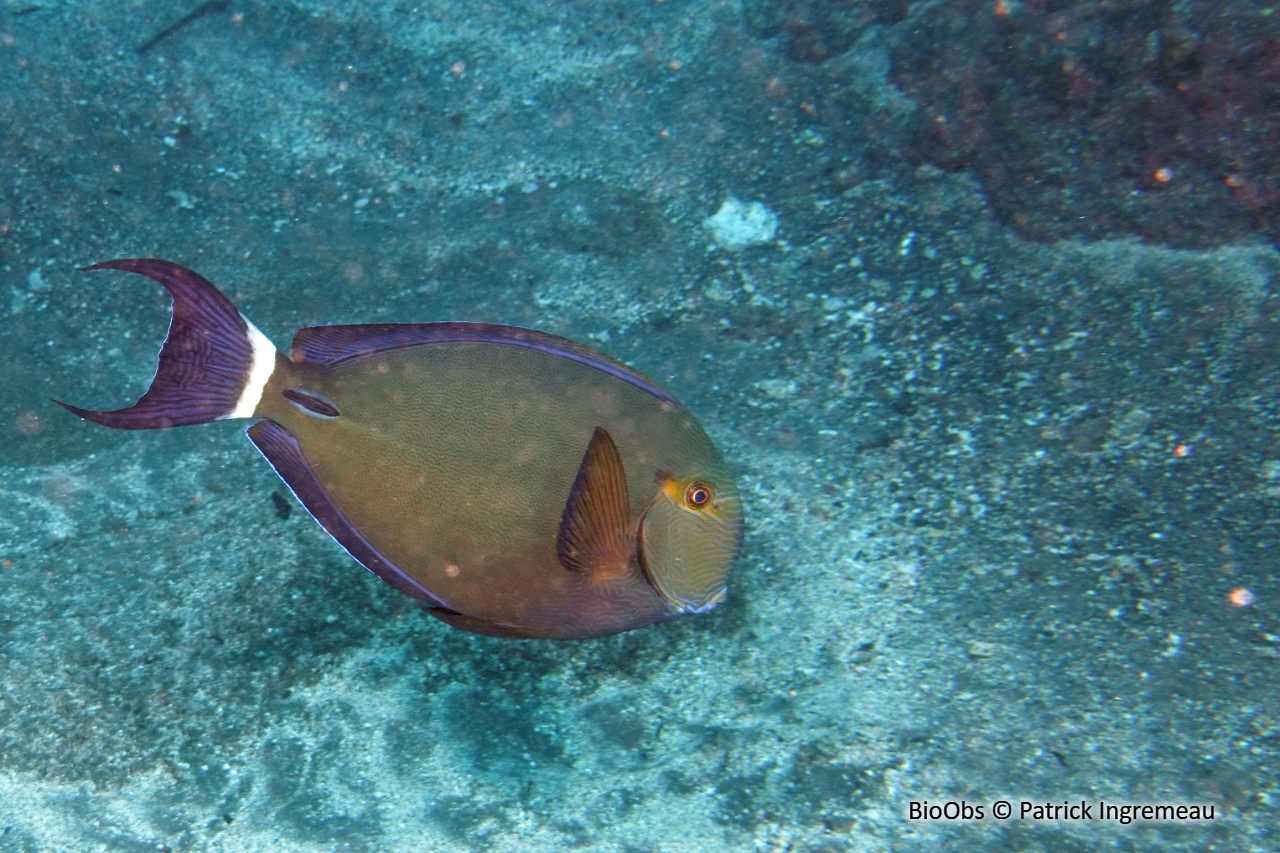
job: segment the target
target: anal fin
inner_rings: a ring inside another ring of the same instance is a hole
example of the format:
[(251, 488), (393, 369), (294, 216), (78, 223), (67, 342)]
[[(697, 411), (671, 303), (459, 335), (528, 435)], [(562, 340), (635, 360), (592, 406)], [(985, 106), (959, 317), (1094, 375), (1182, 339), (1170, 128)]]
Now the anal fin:
[(264, 419), (248, 429), (246, 434), (311, 515), (348, 553), (367, 569), (398, 590), (434, 606), (448, 607), (445, 603), (418, 581), (386, 557), (358, 531), (333, 500), (307, 461), (294, 435), (274, 421)]
[(427, 611), (432, 615), (454, 628), (478, 634), (495, 637), (515, 639), (525, 639), (544, 638), (546, 634), (529, 629), (492, 622), (444, 608), (432, 608)]

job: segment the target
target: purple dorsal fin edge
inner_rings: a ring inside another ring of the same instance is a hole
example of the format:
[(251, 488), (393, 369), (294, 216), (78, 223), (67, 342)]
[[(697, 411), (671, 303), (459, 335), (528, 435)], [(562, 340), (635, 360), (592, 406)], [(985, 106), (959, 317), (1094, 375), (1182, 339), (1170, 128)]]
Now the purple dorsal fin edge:
[(321, 326), (301, 329), (293, 340), (291, 354), (292, 360), (331, 367), (343, 362), (381, 352), (408, 347), (439, 343), (478, 342), (526, 347), (570, 360), (596, 369), (631, 384), (663, 402), (676, 405), (677, 401), (672, 396), (643, 375), (621, 363), (586, 346), (558, 336), (513, 326), (466, 322), (440, 322), (416, 324), (368, 324)]

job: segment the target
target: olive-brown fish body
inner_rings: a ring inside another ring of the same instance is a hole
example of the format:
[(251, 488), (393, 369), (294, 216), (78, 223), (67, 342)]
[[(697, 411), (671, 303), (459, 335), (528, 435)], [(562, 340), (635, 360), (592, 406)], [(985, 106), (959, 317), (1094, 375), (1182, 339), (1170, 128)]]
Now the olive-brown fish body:
[[(437, 595), (450, 609), (502, 625), (541, 626), (546, 635), (569, 636), (614, 632), (676, 616), (638, 572), (599, 577), (566, 571), (557, 558), (557, 533), (569, 491), (595, 426), (610, 432), (623, 455), (633, 525), (657, 494), (663, 472), (694, 471), (723, 476), (723, 464), (707, 436), (686, 409), (589, 366), (536, 349), (485, 342), (455, 342), (410, 347), (377, 353), (321, 370), (280, 369), (267, 388), (259, 413), (290, 430), (335, 504), (379, 551)], [(341, 412), (339, 418), (318, 418), (290, 404), (273, 388), (299, 385), (328, 397)]]
[(742, 539), (742, 501), (721, 457), (698, 421), (666, 391), (626, 366), (577, 343), (528, 329), (472, 323), (388, 324), (313, 327), (299, 331), (285, 357), (207, 280), (178, 264), (154, 259), (128, 259), (95, 265), (142, 274), (162, 284), (174, 298), (172, 320), (150, 388), (133, 406), (107, 412), (61, 404), (84, 419), (119, 429), (151, 429), (237, 418), (258, 418), (247, 435), (314, 518), (361, 564), (456, 628), (507, 637), (588, 637), (612, 633), (711, 609), (721, 600)]

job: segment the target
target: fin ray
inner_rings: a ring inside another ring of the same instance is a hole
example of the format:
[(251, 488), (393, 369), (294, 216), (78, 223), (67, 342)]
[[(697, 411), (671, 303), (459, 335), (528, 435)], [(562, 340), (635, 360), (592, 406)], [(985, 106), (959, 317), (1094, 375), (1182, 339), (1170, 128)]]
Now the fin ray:
[(601, 427), (596, 427), (587, 448), (568, 498), (557, 537), (557, 556), (564, 567), (572, 571), (589, 574), (626, 568), (630, 562), (629, 531), (630, 511), (625, 474), (620, 452), (608, 431)]
[(148, 389), (132, 406), (110, 411), (91, 410), (54, 400), (60, 405), (80, 417), (105, 426), (128, 430), (155, 429), (208, 422), (232, 416), (248, 416), (244, 409), (257, 403), (244, 399), (252, 395), (253, 385), (264, 386), (276, 359), (274, 349), (266, 339), (211, 282), (191, 270), (169, 261), (142, 258), (114, 260), (89, 266), (83, 270), (114, 269), (143, 275), (166, 287), (173, 299), (169, 330), (159, 355), (157, 369)]

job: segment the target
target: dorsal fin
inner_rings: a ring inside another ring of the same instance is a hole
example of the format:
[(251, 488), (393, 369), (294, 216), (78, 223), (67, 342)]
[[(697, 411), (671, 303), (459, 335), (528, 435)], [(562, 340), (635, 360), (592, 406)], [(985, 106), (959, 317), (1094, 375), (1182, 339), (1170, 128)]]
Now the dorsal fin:
[(557, 555), (562, 565), (569, 570), (586, 574), (614, 574), (628, 570), (632, 545), (629, 540), (630, 511), (625, 474), (621, 454), (607, 430), (596, 426), (583, 458), (565, 507), (557, 539)]
[(366, 324), (307, 327), (298, 331), (291, 345), (291, 358), (296, 362), (304, 362), (331, 367), (349, 360), (400, 348), (442, 343), (475, 342), (519, 346), (544, 352), (594, 368), (631, 384), (663, 402), (675, 404), (674, 398), (646, 377), (618, 361), (591, 348), (562, 337), (514, 326), (468, 322), (440, 322), (405, 324)]

